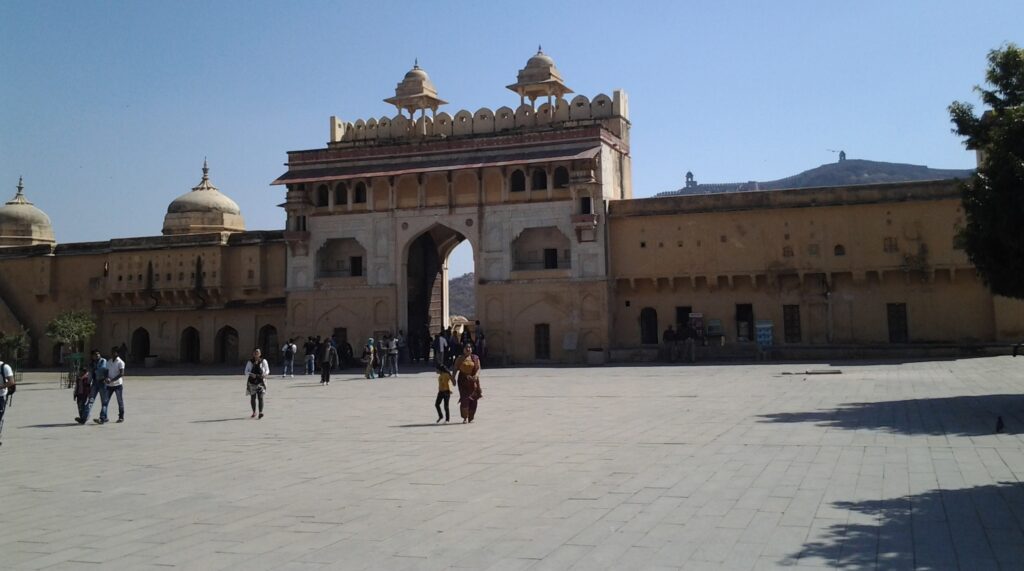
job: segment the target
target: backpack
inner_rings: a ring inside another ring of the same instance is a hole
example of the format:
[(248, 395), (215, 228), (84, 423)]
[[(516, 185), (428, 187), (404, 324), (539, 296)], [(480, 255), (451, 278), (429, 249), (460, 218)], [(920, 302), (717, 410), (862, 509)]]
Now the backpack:
[(291, 359), (294, 355), (294, 347), (295, 349), (295, 345), (290, 343), (286, 345), (286, 349), (284, 352), (284, 357), (287, 359)]
[[(3, 370), (6, 365), (7, 364), (0, 360), (0, 384), (5, 384), (8, 380), (3, 374)], [(11, 384), (13, 385), (7, 389), (7, 395), (9, 396), (13, 395), (16, 391), (16, 385)], [(13, 383), (14, 382), (13, 371), (13, 366), (12, 369), (12, 375), (9, 380)]]

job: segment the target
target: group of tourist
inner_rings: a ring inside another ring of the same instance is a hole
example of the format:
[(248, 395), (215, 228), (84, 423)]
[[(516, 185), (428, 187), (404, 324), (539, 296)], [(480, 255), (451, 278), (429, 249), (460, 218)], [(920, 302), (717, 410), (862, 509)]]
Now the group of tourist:
[[(479, 379), (481, 359), (475, 348), (474, 341), (484, 348), (487, 341), (477, 320), (475, 335), (467, 328), (458, 329), (446, 328), (434, 337), (429, 353), (438, 376), (438, 392), (434, 404), (438, 417), (437, 422), (450, 422), (449, 404), (453, 384), (458, 388), (460, 413), (464, 423), (473, 422), (482, 392)], [(396, 336), (386, 332), (382, 339), (369, 338), (363, 349), (364, 376), (368, 379), (398, 375), (398, 362), (404, 342), (401, 329)], [(267, 380), (270, 376), (270, 365), (257, 347), (245, 365), (246, 395), (250, 397), (251, 418), (264, 418), (264, 396), (267, 392)], [(309, 337), (304, 345), (306, 356), (306, 374), (313, 374), (318, 363), (321, 371), (321, 385), (329, 385), (331, 371), (339, 365), (337, 342), (333, 337), (323, 340), (319, 337)], [(284, 377), (293, 377), (294, 357), (298, 349), (293, 338), (282, 347)]]
[(80, 368), (74, 386), (73, 397), (77, 404), (78, 414), (75, 420), (79, 425), (88, 422), (91, 410), (97, 397), (100, 397), (101, 407), (99, 416), (93, 420), (97, 425), (109, 422), (108, 409), (111, 398), (116, 396), (118, 405), (118, 415), (117, 424), (125, 421), (125, 409), (123, 392), (124, 384), (125, 363), (120, 356), (121, 349), (115, 347), (110, 350), (110, 359), (104, 358), (99, 349), (92, 349), (89, 364)]
[(696, 361), (696, 347), (699, 335), (696, 329), (688, 323), (679, 326), (678, 332), (671, 324), (662, 334), (662, 358), (670, 362), (675, 362), (680, 360), (692, 363)]

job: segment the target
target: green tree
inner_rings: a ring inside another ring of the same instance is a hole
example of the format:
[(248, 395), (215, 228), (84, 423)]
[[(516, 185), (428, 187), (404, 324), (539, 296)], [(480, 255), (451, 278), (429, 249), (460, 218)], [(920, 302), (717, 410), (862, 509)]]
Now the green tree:
[(966, 220), (958, 235), (958, 240), (988, 286), (995, 294), (1016, 298), (1024, 298), (1024, 50), (1011, 43), (989, 53), (986, 80), (990, 90), (977, 85), (975, 89), (988, 109), (980, 116), (975, 115), (973, 104), (957, 101), (949, 106), (953, 132), (965, 138), (965, 146), (980, 153), (977, 173), (963, 184), (962, 199)]
[(69, 311), (60, 314), (47, 325), (45, 334), (55, 341), (63, 344), (75, 351), (82, 351), (84, 342), (96, 332), (96, 325), (92, 315), (84, 311)]
[(29, 340), (28, 331), (22, 330), (9, 334), (5, 332), (0, 332), (0, 360), (4, 360), (14, 366), (20, 365), (27, 355), (29, 344)]

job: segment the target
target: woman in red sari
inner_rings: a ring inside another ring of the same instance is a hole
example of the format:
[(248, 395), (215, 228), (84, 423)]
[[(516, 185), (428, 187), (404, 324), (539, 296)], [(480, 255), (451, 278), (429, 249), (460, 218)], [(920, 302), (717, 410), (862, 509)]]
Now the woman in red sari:
[(455, 362), (455, 368), (457, 372), (457, 383), (459, 394), (460, 411), (464, 423), (473, 421), (479, 400), (482, 396), (479, 379), (480, 359), (473, 351), (472, 345), (467, 344), (463, 346), (463, 352)]

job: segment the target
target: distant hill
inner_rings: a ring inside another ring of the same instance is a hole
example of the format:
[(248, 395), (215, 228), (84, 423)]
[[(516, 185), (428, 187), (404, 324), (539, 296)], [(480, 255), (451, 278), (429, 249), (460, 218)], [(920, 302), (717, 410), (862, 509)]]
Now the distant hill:
[(838, 186), (966, 178), (974, 173), (974, 169), (933, 169), (926, 166), (855, 159), (849, 159), (833, 163), (825, 164), (798, 174), (773, 181), (733, 183), (698, 184), (673, 191), (660, 193), (659, 196), (706, 194)]
[(474, 273), (470, 272), (458, 277), (449, 279), (449, 315), (460, 315), (472, 319), (475, 315), (475, 302)]

